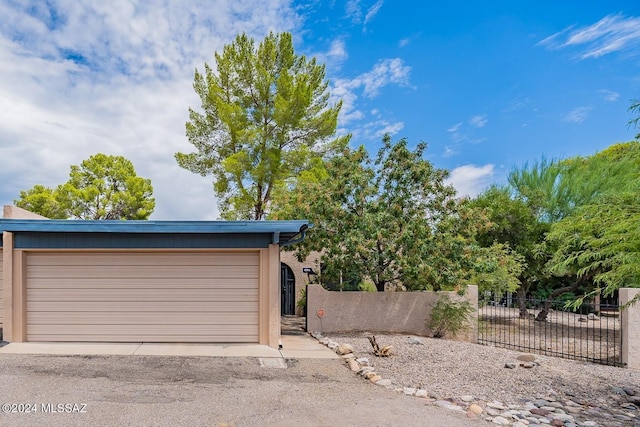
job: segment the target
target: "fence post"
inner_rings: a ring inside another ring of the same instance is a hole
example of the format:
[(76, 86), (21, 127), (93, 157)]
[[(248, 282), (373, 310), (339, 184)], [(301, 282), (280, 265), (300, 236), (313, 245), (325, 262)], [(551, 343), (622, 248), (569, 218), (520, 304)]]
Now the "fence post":
[[(640, 370), (640, 302), (621, 310), (622, 346), (622, 362), (629, 368), (636, 370)], [(640, 289), (634, 288), (621, 288), (619, 291), (619, 302), (621, 306), (627, 303), (640, 293)]]

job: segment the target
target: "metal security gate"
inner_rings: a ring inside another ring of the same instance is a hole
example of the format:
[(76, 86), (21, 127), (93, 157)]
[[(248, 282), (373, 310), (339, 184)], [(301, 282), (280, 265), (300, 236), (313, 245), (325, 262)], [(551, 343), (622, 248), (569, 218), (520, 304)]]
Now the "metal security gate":
[[(566, 301), (552, 301), (529, 298), (525, 300), (526, 312), (521, 314), (516, 298), (496, 298), (481, 295), (479, 300), (478, 321), (478, 343), (534, 353), (615, 366), (623, 366), (622, 357), (622, 335), (619, 306), (615, 304), (583, 304), (577, 311), (571, 311), (565, 308)], [(547, 303), (551, 308), (545, 321), (536, 321), (536, 315)]]
[(295, 277), (292, 270), (288, 265), (281, 263), (281, 315), (295, 315)]

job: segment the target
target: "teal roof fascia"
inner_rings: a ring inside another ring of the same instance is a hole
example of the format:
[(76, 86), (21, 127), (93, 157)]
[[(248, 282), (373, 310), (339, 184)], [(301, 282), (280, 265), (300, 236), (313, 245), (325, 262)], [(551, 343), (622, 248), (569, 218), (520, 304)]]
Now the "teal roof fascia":
[(0, 219), (0, 232), (4, 231), (18, 233), (23, 232), (60, 233), (126, 233), (169, 234), (270, 234), (274, 244), (284, 244), (305, 232), (310, 226), (308, 220), (267, 221), (122, 221), (100, 220), (42, 220)]

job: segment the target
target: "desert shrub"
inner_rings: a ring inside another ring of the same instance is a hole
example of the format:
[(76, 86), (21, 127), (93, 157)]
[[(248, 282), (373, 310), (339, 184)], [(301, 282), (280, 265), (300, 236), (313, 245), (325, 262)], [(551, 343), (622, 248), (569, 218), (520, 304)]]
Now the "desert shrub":
[(431, 313), (431, 317), (429, 321), (429, 325), (434, 338), (442, 338), (448, 335), (454, 337), (460, 332), (466, 332), (469, 328), (469, 320), (471, 315), (474, 311), (474, 307), (467, 301), (452, 301), (448, 295), (441, 295), (433, 307)]
[(299, 299), (296, 303), (297, 314), (300, 316), (306, 316), (307, 306), (307, 291), (306, 287), (301, 290)]
[(377, 290), (374, 284), (370, 282), (363, 282), (358, 285), (358, 290), (364, 292), (377, 292)]

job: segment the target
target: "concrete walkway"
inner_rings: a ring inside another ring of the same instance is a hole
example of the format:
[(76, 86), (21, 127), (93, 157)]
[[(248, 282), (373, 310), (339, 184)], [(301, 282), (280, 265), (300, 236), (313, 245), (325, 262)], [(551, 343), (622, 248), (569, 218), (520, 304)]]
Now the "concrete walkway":
[(276, 349), (265, 345), (251, 344), (211, 344), (149, 343), (39, 343), (35, 342), (19, 343), (10, 343), (0, 348), (0, 354), (34, 354), (57, 355), (142, 355), (165, 356), (196, 356), (219, 357), (249, 357), (272, 358), (298, 358), (321, 359), (339, 358), (334, 352), (320, 344), (309, 335), (281, 336), (281, 349)]

